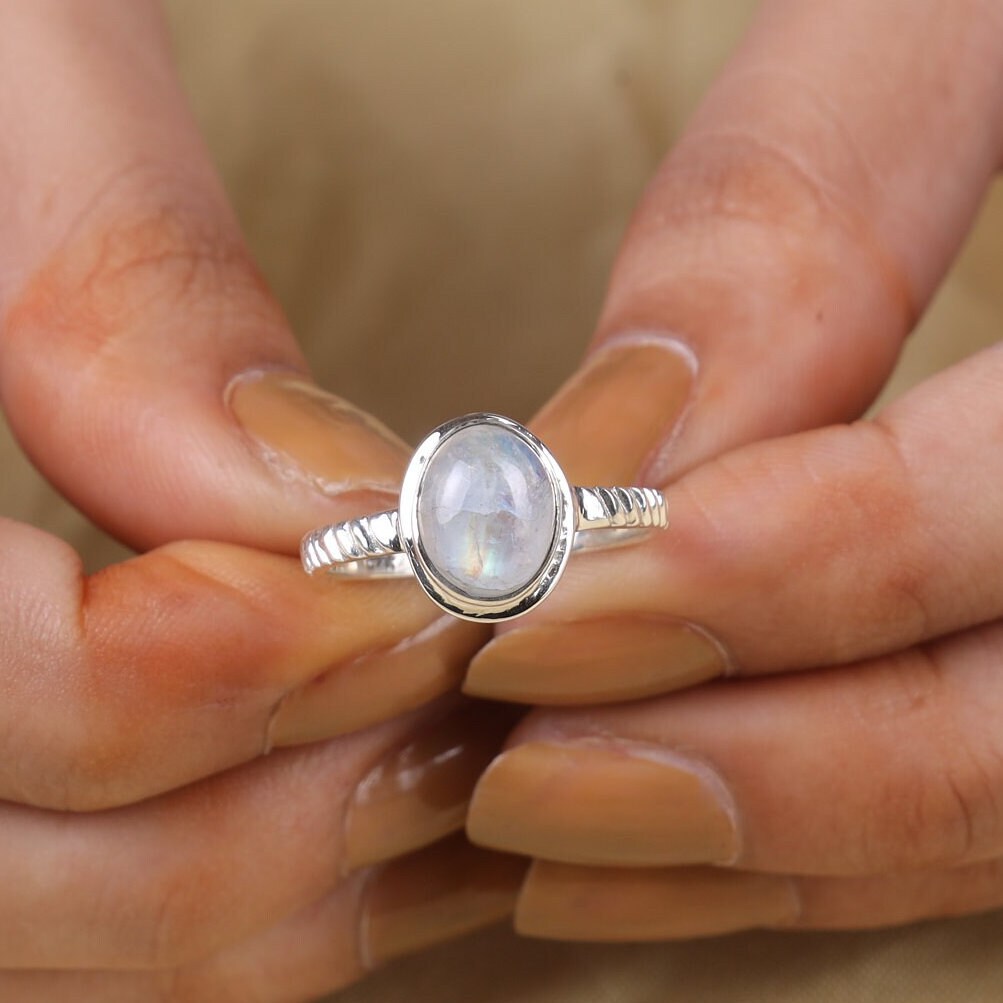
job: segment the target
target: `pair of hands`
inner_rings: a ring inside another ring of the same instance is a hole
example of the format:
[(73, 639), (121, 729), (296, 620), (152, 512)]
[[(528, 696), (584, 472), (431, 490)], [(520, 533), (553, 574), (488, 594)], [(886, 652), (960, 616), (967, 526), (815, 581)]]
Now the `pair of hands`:
[[(33, 462), (80, 508), (143, 555), (87, 578), (67, 545), (23, 524), (2, 523), (0, 761), (0, 997), (38, 1001), (304, 999), (348, 982), (387, 958), (509, 914), (526, 934), (583, 939), (686, 937), (748, 926), (860, 927), (1003, 905), (1003, 783), (999, 507), (1003, 356), (994, 348), (929, 381), (870, 421), (840, 426), (866, 409), (963, 237), (1000, 162), (1003, 22), (989, 4), (769, 1), (646, 194), (619, 256), (591, 354), (533, 424), (575, 483), (666, 484), (672, 527), (632, 548), (577, 556), (548, 603), (489, 640), (478, 626), (439, 619), (413, 582), (310, 581), (291, 556), (304, 529), (390, 505), (408, 450), (377, 422), (311, 386), (297, 346), (250, 262), (175, 82), (159, 18), (150, 3), (41, 1), (2, 13), (0, 115), (6, 124), (0, 385), (8, 418)], [(519, 722), (508, 705), (456, 697), (459, 684), (472, 695), (535, 706)]]

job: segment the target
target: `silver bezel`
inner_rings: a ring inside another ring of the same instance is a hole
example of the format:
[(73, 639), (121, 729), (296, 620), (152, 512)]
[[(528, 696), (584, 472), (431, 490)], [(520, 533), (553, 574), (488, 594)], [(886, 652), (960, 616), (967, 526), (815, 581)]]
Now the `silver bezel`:
[[(571, 551), (575, 530), (576, 512), (572, 488), (554, 457), (542, 442), (521, 424), (505, 417), (489, 413), (474, 413), (448, 421), (431, 432), (419, 445), (406, 471), (401, 488), (399, 515), (400, 541), (420, 585), (433, 602), (452, 614), (473, 621), (506, 620), (525, 614), (545, 597), (561, 577)], [(427, 559), (421, 545), (417, 516), (421, 485), (429, 462), (447, 440), (461, 430), (478, 425), (489, 425), (501, 427), (518, 436), (538, 458), (547, 474), (555, 500), (555, 533), (548, 556), (535, 577), (521, 590), (493, 599), (482, 599), (469, 596), (442, 579)]]

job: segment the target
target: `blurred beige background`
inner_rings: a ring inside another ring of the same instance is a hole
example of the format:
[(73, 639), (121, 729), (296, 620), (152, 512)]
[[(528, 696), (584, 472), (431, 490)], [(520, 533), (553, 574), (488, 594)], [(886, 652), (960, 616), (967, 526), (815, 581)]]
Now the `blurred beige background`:
[[(641, 187), (739, 34), (754, 5), (750, 0), (381, 0), (167, 0), (181, 68), (200, 121), (257, 255), (307, 349), (321, 382), (372, 410), (412, 439), (446, 417), (489, 408), (527, 418), (574, 362), (586, 342), (620, 232)], [(1003, 913), (868, 935), (747, 935), (691, 944), (626, 947), (570, 946), (522, 942), (500, 929), (394, 966), (337, 998), (342, 1003), (655, 1003), (663, 1000), (947, 1003), (1003, 1000)], [(949, 281), (904, 355), (890, 394), (996, 338), (1003, 310), (1003, 199), (997, 191)], [(77, 544), (93, 568), (124, 553), (58, 500), (17, 453), (5, 430), (0, 430), (0, 511), (48, 528)]]

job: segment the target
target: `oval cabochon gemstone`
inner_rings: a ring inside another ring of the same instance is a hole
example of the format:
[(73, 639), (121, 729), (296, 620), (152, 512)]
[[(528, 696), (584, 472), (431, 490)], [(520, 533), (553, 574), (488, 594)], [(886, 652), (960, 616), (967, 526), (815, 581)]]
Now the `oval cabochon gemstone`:
[(493, 600), (518, 592), (534, 580), (548, 560), (557, 528), (558, 498), (541, 460), (520, 436), (504, 427), (485, 423), (464, 427), (446, 438), (429, 459), (421, 480), (417, 501), (417, 526), (423, 554), (435, 573), (455, 590), (478, 599)]

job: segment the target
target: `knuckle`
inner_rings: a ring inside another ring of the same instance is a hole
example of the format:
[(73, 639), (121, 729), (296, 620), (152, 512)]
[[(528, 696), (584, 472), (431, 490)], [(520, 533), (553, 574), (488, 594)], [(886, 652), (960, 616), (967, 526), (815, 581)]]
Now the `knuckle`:
[[(670, 319), (677, 329), (698, 334), (708, 322), (717, 329), (726, 317), (748, 342), (775, 337), (778, 324), (795, 332), (815, 332), (829, 315), (845, 320), (846, 304), (833, 299), (833, 291), (852, 283), (858, 293), (853, 315), (860, 317), (861, 346), (884, 360), (890, 337), (862, 337), (876, 331), (883, 335), (905, 334), (917, 314), (918, 295), (902, 261), (888, 245), (862, 192), (873, 182), (859, 158), (835, 165), (815, 149), (832, 147), (832, 135), (840, 136), (839, 149), (848, 150), (844, 124), (834, 119), (826, 102), (819, 102), (804, 114), (805, 127), (796, 138), (767, 128), (758, 132), (741, 122), (698, 122), (684, 135), (651, 184), (632, 223), (615, 268), (603, 323), (612, 327), (670, 310), (684, 313)], [(790, 93), (790, 80), (778, 81)]]
[(654, 180), (632, 224), (614, 272), (611, 295), (637, 299), (648, 288), (657, 308), (661, 286), (675, 284), (677, 270), (666, 267), (670, 262), (692, 262), (700, 268), (686, 269), (688, 280), (694, 270), (715, 289), (716, 312), (740, 316), (750, 311), (749, 299), (766, 295), (776, 304), (811, 303), (813, 310), (826, 283), (831, 280), (832, 262), (817, 237), (833, 211), (813, 178), (783, 150), (742, 133), (707, 130), (684, 138)]
[(666, 198), (664, 202), (675, 221), (738, 219), (783, 228), (798, 234), (814, 233), (834, 211), (834, 201), (825, 197), (822, 181), (805, 163), (781, 143), (736, 127), (704, 128), (683, 138), (666, 167), (665, 173), (656, 179), (655, 190), (659, 197), (672, 194), (675, 186), (685, 186), (687, 198)]
[(152, 1003), (260, 1003), (264, 1003), (264, 999), (254, 984), (244, 979), (238, 979), (220, 972), (213, 962), (193, 965), (184, 965), (152, 972), (153, 986)]
[(876, 791), (876, 800), (862, 829), (861, 866), (864, 870), (907, 869), (956, 865), (998, 854), (1003, 846), (1003, 752), (984, 731), (967, 729), (940, 655), (931, 649), (920, 649), (908, 654), (908, 664), (892, 663), (885, 674), (879, 714), (871, 714), (872, 724), (915, 741), (918, 735), (923, 745), (914, 755), (893, 756), (886, 780)]
[[(808, 592), (786, 590), (799, 613), (807, 619), (813, 613), (804, 603), (817, 604), (821, 598), (842, 611), (840, 616), (830, 618), (823, 627), (826, 657), (833, 662), (852, 661), (923, 640), (934, 634), (937, 617), (929, 568), (939, 566), (938, 543), (924, 522), (914, 471), (893, 429), (877, 421), (864, 421), (846, 426), (834, 426), (807, 434), (802, 448), (788, 451), (786, 467), (773, 462), (773, 497), (783, 498), (782, 515), (786, 523), (777, 525), (775, 534), (790, 561), (803, 560), (808, 547), (813, 565), (826, 569)], [(786, 530), (790, 523), (810, 528), (810, 538)], [(769, 484), (766, 475), (757, 469), (758, 482)]]
[(189, 1000), (193, 1003), (197, 1003), (202, 998), (194, 993), (184, 994), (185, 988), (182, 984), (181, 971), (175, 968), (156, 970), (150, 973), (150, 994), (152, 1003), (180, 1003), (184, 1000)]
[(156, 1003), (270, 1003), (276, 998), (256, 980), (222, 972), (211, 964), (191, 966), (173, 970), (167, 977)]
[[(918, 502), (920, 497), (915, 466), (894, 425), (878, 417), (872, 421), (859, 422), (848, 431), (855, 436), (856, 475), (835, 486), (842, 496), (841, 509), (852, 509), (855, 515), (851, 529), (854, 538), (865, 543), (866, 555), (862, 548), (854, 555), (857, 561), (865, 562), (874, 602), (859, 604), (866, 621), (859, 626), (874, 625), (881, 641), (891, 635), (905, 643), (924, 639), (935, 633), (936, 616), (932, 607), (929, 569), (938, 563), (934, 540), (926, 527)], [(881, 618), (874, 618), (870, 611), (876, 608), (881, 610)], [(855, 589), (861, 585), (859, 577), (855, 580)]]
[(194, 969), (184, 968), (171, 970), (162, 974), (155, 1003), (256, 1003), (257, 997), (250, 992), (238, 994), (232, 983), (221, 983), (219, 979), (205, 973), (200, 966)]
[(146, 932), (143, 941), (138, 947), (142, 963), (153, 969), (174, 969), (202, 960), (215, 946), (211, 935), (212, 929), (209, 903), (211, 886), (203, 874), (203, 879), (194, 870), (178, 872), (166, 870), (154, 879), (140, 897), (138, 906), (144, 916), (139, 928)]
[(91, 812), (113, 807), (128, 799), (127, 783), (121, 765), (130, 755), (115, 734), (115, 729), (99, 726), (84, 701), (76, 701), (74, 720), (29, 722), (20, 734), (18, 752), (8, 759), (9, 766), (4, 770), (5, 797), (44, 809), (76, 813)]
[(165, 176), (163, 172), (139, 163), (108, 180), (85, 211), (26, 283), (7, 314), (6, 336), (13, 349), (30, 361), (32, 348), (44, 337), (48, 353), (76, 366), (85, 379), (92, 372), (105, 372), (127, 353), (131, 340), (148, 338), (151, 328), (159, 323), (182, 339), (191, 323), (179, 324), (179, 310), (226, 311), (231, 302), (233, 316), (206, 317), (206, 322), (216, 322), (215, 336), (223, 338), (226, 320), (246, 326), (262, 319), (281, 325), (280, 312), (244, 246), (236, 225), (201, 193), (199, 181)]
[(89, 259), (78, 275), (79, 294), (97, 315), (113, 319), (161, 309), (171, 310), (203, 293), (232, 282), (250, 279), (252, 266), (236, 235), (222, 230), (217, 221), (200, 216), (193, 216), (175, 207), (155, 206), (134, 216), (114, 220), (94, 235), (89, 247)]
[[(929, 569), (935, 553), (920, 520), (913, 484), (889, 458), (885, 433), (863, 423), (851, 426), (834, 426), (803, 434), (792, 448), (752, 447), (718, 457), (679, 485), (687, 517), (695, 518), (693, 561), (771, 597), (768, 605), (757, 604), (755, 621), (744, 628), (781, 668), (814, 664), (822, 652), (827, 663), (850, 662), (889, 650), (889, 638), (903, 645), (927, 638), (933, 617)], [(812, 623), (812, 632), (790, 642), (789, 622)], [(812, 575), (811, 588), (805, 588), (803, 575), (790, 572), (809, 567), (823, 571)], [(757, 511), (757, 534), (750, 537), (745, 511)], [(839, 615), (818, 618), (819, 604), (839, 610)], [(770, 560), (763, 560), (763, 541), (768, 541)]]
[(965, 915), (978, 911), (999, 908), (1003, 901), (1003, 859), (997, 858), (952, 869), (950, 881), (943, 890), (934, 915), (943, 916)]
[(1003, 801), (1003, 786), (998, 762), (993, 766), (968, 743), (956, 746), (950, 754), (953, 762), (942, 769), (931, 785), (926, 814), (929, 823), (931, 846), (925, 862), (950, 866), (978, 859), (999, 850)]
[(50, 736), (41, 768), (31, 771), (30, 789), (25, 792), (30, 803), (46, 808), (77, 813), (93, 812), (119, 806), (138, 793), (132, 790), (132, 775), (125, 765), (132, 759), (135, 749), (126, 736), (126, 731), (95, 720), (93, 713), (86, 713), (74, 727), (63, 729), (59, 736)]
[(15, 798), (22, 802), (46, 809), (77, 813), (94, 812), (120, 806), (148, 795), (142, 776), (144, 763), (140, 748), (141, 737), (135, 727), (129, 728), (109, 714), (101, 713), (86, 701), (75, 701), (75, 720), (62, 722), (62, 726), (27, 736), (24, 744), (32, 749), (24, 754), (13, 774)]
[[(814, 266), (830, 271), (840, 266), (830, 258), (825, 235), (849, 241), (854, 253), (872, 265), (880, 257), (881, 273), (899, 286), (904, 280), (899, 274), (889, 275), (888, 255), (881, 246), (872, 220), (857, 207), (861, 185), (856, 178), (847, 182), (845, 174), (823, 173), (826, 162), (799, 147), (805, 145), (732, 125), (700, 129), (684, 136), (654, 182), (647, 202), (657, 202), (658, 210), (647, 220), (639, 216), (639, 227), (699, 224), (727, 224), (731, 221), (753, 225), (752, 240), (760, 227), (787, 239), (775, 242), (775, 249), (793, 269), (806, 253)], [(819, 113), (819, 131), (839, 130), (838, 124), (824, 121)]]

